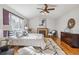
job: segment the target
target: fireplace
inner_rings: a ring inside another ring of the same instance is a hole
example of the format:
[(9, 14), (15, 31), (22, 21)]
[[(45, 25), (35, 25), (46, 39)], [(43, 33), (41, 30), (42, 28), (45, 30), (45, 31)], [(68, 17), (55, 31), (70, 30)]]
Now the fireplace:
[(48, 35), (48, 28), (37, 28), (37, 32), (44, 35), (44, 37), (47, 37)]

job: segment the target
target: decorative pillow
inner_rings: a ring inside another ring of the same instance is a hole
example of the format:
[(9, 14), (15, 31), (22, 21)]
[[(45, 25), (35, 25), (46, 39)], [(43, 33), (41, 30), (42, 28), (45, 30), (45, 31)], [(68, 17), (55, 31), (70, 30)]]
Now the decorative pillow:
[(24, 31), (23, 34), (23, 36), (27, 36), (28, 34), (28, 32)]
[(16, 31), (16, 37), (20, 37), (24, 34), (23, 33), (22, 31), (18, 31), (17, 33)]

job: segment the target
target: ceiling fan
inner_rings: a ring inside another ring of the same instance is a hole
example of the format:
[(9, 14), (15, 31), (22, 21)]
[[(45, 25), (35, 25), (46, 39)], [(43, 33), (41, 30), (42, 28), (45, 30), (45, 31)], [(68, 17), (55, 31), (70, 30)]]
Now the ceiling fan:
[(41, 13), (45, 13), (43, 12), (49, 13), (50, 10), (55, 10), (55, 8), (48, 8), (48, 5), (46, 4), (43, 5), (46, 7), (42, 8), (36, 8), (41, 10), (43, 10), (39, 12)]

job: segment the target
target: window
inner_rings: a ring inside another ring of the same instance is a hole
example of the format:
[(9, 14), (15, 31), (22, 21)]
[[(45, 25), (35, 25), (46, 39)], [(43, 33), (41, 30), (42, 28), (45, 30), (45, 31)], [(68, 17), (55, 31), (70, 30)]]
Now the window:
[(5, 9), (3, 9), (3, 36), (6, 37), (13, 35), (16, 35), (17, 32), (19, 32), (19, 34), (23, 32), (24, 30), (24, 20), (21, 16), (20, 18), (19, 16), (12, 13)]
[(9, 21), (10, 31), (10, 35), (16, 35), (17, 31), (19, 34), (22, 33), (24, 30), (24, 20), (21, 18), (11, 13), (9, 13)]

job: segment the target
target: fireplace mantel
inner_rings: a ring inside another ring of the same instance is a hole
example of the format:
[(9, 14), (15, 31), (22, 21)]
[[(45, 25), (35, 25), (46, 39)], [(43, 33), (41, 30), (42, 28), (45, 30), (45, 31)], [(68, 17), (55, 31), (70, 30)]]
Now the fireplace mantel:
[(45, 38), (46, 37), (48, 36), (48, 28), (37, 28), (37, 32), (43, 34)]

